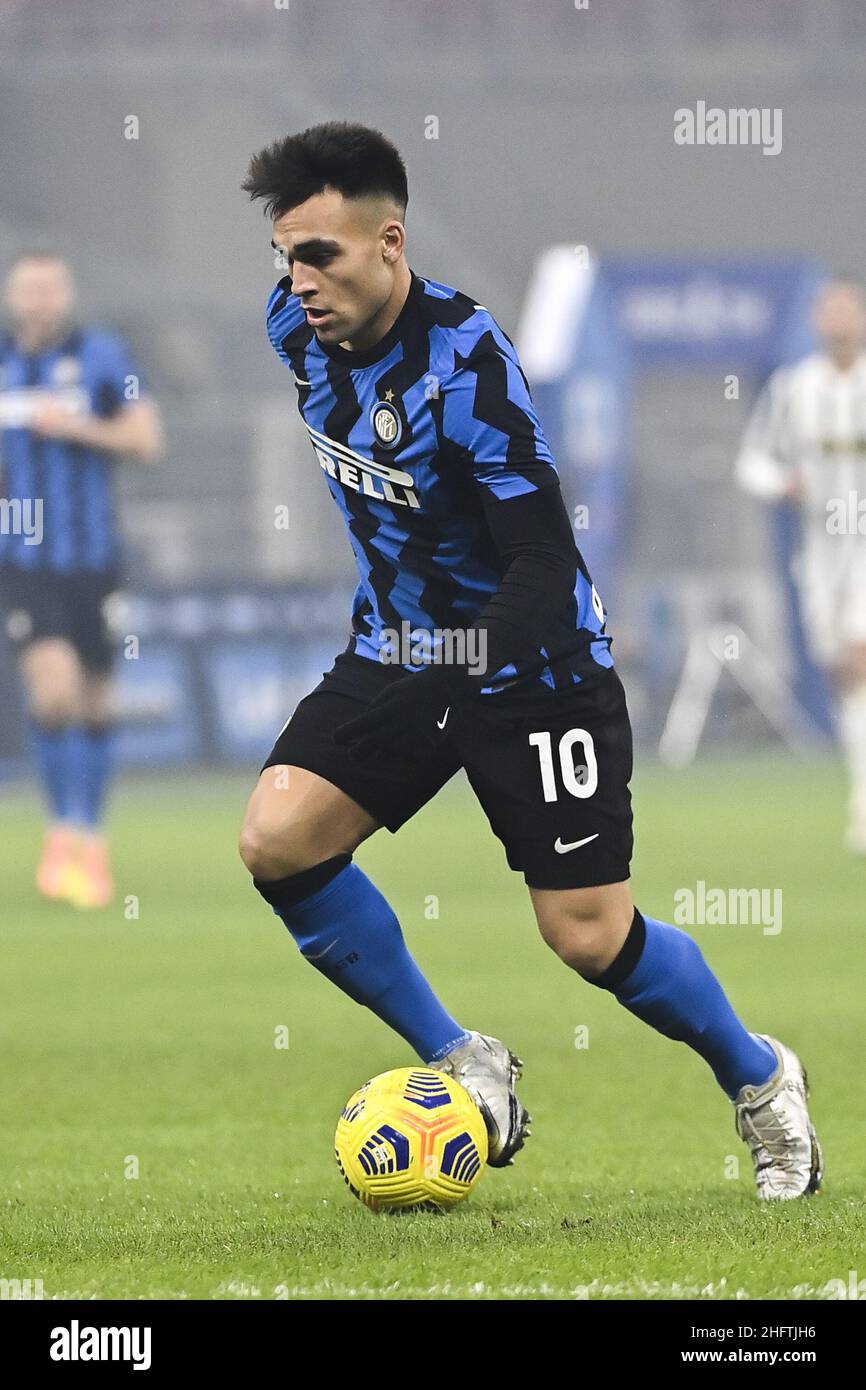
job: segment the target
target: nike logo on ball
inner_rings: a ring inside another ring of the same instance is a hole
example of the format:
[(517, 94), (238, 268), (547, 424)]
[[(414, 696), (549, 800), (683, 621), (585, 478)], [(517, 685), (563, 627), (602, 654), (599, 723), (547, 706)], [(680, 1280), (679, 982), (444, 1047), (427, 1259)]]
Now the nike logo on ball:
[(554, 846), (555, 851), (560, 854), (569, 852), (599, 837), (599, 832), (598, 832), (575, 842), (568, 844), (564, 844), (558, 836)]

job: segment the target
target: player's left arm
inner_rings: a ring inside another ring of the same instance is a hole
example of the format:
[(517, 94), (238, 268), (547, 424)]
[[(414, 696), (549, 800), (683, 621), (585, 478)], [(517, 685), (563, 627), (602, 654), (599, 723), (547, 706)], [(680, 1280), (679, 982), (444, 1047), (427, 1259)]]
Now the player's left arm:
[(574, 590), (579, 557), (551, 452), (533, 404), (530, 389), (511, 340), (492, 322), (462, 365), (442, 385), (442, 433), (446, 442), (457, 449), (472, 475), (488, 533), (500, 560), (500, 584), (471, 626), (485, 637), (486, 659), (484, 672), (469, 669), (456, 675), (464, 695), (474, 695), (498, 673), (524, 656), (534, 656)]
[(375, 754), (383, 738), (435, 738), (436, 719), (450, 703), (475, 698), (496, 674), (536, 651), (575, 588), (578, 553), (551, 455), (532, 404), (529, 389), (513, 348), (506, 338), (507, 349), (489, 341), (441, 386), (441, 426), (445, 445), (457, 450), (463, 466), (472, 471), (488, 533), (500, 560), (501, 576), (498, 586), (470, 627), (485, 640), (466, 645), (466, 651), (482, 651), (485, 659), (480, 665), (431, 665), (426, 671), (403, 678), (384, 691), (366, 712), (337, 731), (338, 742), (351, 744), (359, 756)]
[(35, 413), (31, 427), (38, 435), (101, 450), (147, 463), (157, 462), (164, 452), (165, 440), (160, 412), (154, 400), (143, 391), (140, 378), (123, 343), (112, 334), (103, 334), (96, 340), (97, 362), (97, 386), (92, 410), (80, 412), (69, 409), (62, 399), (46, 400)]
[(790, 368), (781, 368), (772, 374), (760, 393), (750, 416), (735, 464), (735, 480), (746, 491), (763, 501), (795, 500), (801, 492), (801, 480), (794, 464), (794, 452), (791, 439), (790, 412), (792, 386)]
[(472, 625), (472, 629), (485, 637), (482, 645), (467, 643), (467, 650), (485, 651), (484, 670), (468, 666), (460, 681), (463, 695), (474, 695), (498, 673), (525, 657), (535, 656), (551, 630), (553, 623), (573, 594), (579, 556), (555, 472), (551, 480), (533, 490), (501, 500), (485, 489), (482, 501), (487, 528), (500, 559), (502, 574), (499, 585)]

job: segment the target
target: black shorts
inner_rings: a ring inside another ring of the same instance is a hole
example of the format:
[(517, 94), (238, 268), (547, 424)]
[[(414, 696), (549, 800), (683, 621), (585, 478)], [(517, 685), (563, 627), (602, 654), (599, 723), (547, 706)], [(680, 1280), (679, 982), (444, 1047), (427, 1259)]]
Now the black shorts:
[(416, 814), (462, 766), (494, 832), (503, 844), (510, 868), (522, 872), (530, 887), (556, 889), (595, 886), (628, 879), (633, 841), (629, 782), (632, 771), (632, 735), (622, 684), (614, 668), (599, 668), (599, 673), (565, 691), (520, 694), (509, 691), (449, 710), (440, 745), (410, 762), (398, 756), (356, 760), (333, 740), (335, 728), (360, 714), (387, 684), (405, 672), (344, 651), (319, 685), (301, 702), (281, 732), (263, 768), (286, 763), (312, 771), (339, 788), (392, 832)]
[(88, 572), (67, 576), (53, 571), (28, 571), (5, 565), (0, 570), (0, 590), (6, 634), (14, 649), (21, 651), (34, 642), (46, 638), (64, 638), (75, 648), (84, 667), (93, 674), (103, 674), (112, 667), (116, 642), (113, 614), (117, 607), (119, 582), (116, 574)]

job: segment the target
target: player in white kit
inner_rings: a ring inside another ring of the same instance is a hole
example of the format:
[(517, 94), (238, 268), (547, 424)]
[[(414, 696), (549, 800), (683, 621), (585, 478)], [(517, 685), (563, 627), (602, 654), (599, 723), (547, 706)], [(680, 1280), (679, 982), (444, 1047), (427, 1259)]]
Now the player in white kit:
[(866, 855), (866, 349), (866, 295), (856, 278), (836, 277), (821, 288), (815, 307), (815, 324), (822, 350), (772, 374), (756, 404), (736, 465), (737, 479), (746, 490), (766, 500), (787, 499), (800, 508), (803, 540), (795, 567), (806, 636), (815, 660), (830, 673), (836, 695), (840, 733), (849, 772), (851, 793), (846, 843), (851, 851)]

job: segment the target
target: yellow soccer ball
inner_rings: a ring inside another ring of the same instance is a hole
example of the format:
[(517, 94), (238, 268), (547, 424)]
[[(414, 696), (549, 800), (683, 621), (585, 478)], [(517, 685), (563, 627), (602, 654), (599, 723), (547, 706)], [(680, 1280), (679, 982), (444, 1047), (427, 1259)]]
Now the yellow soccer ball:
[(488, 1155), (487, 1131), (480, 1111), (466, 1090), (452, 1078), (428, 1067), (398, 1068), (376, 1076), (356, 1091), (346, 1104), (338, 1123), (335, 1138), (336, 1159), (347, 1185), (356, 1197), (373, 1210), (448, 1209), (463, 1200), (477, 1184)]

